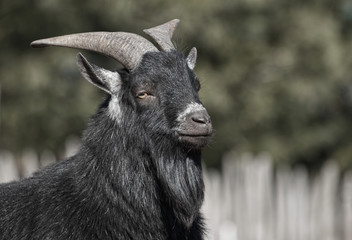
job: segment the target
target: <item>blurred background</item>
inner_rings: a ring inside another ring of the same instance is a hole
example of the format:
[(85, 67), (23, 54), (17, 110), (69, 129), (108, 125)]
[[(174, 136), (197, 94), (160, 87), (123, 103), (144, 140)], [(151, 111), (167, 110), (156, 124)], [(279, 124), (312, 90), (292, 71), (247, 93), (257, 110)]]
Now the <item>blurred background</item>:
[[(205, 210), (210, 226), (208, 239), (352, 239), (352, 233), (348, 226), (352, 226), (352, 123), (352, 2), (347, 0), (187, 0), (171, 1), (151, 0), (147, 1), (113, 0), (88, 1), (46, 0), (0, 0), (0, 179), (10, 172), (4, 166), (12, 166), (18, 170), (14, 178), (26, 176), (36, 169), (72, 153), (89, 117), (93, 114), (104, 97), (104, 93), (91, 85), (80, 76), (75, 63), (78, 50), (59, 48), (33, 50), (29, 46), (30, 42), (37, 39), (72, 33), (92, 31), (127, 31), (143, 35), (142, 29), (155, 26), (175, 18), (181, 19), (173, 40), (179, 49), (187, 54), (194, 45), (198, 50), (196, 72), (202, 83), (201, 98), (211, 115), (216, 132), (213, 140), (203, 153), (208, 187)], [(115, 62), (99, 55), (85, 52), (88, 58), (96, 64), (112, 70), (119, 67)]]

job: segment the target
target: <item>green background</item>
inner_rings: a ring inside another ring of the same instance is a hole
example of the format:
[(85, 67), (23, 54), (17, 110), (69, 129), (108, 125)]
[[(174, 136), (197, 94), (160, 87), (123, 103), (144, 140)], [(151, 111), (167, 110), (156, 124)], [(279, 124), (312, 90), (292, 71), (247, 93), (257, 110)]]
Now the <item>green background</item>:
[[(29, 47), (30, 42), (37, 39), (72, 33), (94, 31), (127, 31), (143, 35), (142, 29), (155, 26), (175, 18), (181, 19), (174, 40), (179, 50), (187, 53), (194, 45), (198, 50), (197, 73), (202, 83), (201, 97), (211, 116), (216, 131), (213, 141), (204, 151), (205, 164), (212, 167), (218, 166), (225, 153), (231, 150), (240, 153), (269, 153), (277, 163), (294, 165), (303, 164), (312, 169), (319, 167), (324, 161), (335, 159), (344, 170), (352, 165), (352, 2), (339, 0), (295, 0), (196, 0), (164, 1), (158, 0), (140, 1), (120, 0), (80, 1), (57, 0), (0, 0), (0, 73), (1, 97), (0, 148), (19, 153), (26, 148), (33, 148), (39, 152), (49, 149), (59, 156), (69, 135), (80, 136), (90, 115), (94, 113), (104, 96), (102, 92), (88, 83), (80, 75), (75, 65), (77, 50), (58, 48), (36, 50)], [(99, 55), (84, 52), (92, 62), (109, 69), (115, 69), (119, 66), (113, 61)]]

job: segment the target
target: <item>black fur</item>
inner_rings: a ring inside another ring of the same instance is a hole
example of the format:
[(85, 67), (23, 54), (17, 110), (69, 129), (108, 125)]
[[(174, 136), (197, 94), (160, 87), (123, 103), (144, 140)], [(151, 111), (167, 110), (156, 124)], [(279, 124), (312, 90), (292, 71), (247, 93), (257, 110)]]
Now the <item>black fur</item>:
[[(175, 51), (170, 52), (146, 53), (138, 69), (131, 73), (124, 71), (120, 72), (122, 83), (118, 96), (122, 118), (118, 121), (112, 117), (109, 108), (113, 96), (109, 96), (91, 119), (82, 139), (82, 146), (76, 155), (36, 173), (32, 177), (15, 182), (0, 185), (0, 239), (74, 239), (190, 239), (194, 240), (203, 239), (204, 229), (200, 208), (202, 203), (204, 186), (202, 176), (200, 146), (181, 141), (175, 132), (177, 117), (191, 101), (200, 103), (197, 91), (199, 82), (193, 71), (189, 69), (183, 55)], [(148, 89), (153, 96), (149, 99), (141, 100), (135, 96), (141, 88)]]

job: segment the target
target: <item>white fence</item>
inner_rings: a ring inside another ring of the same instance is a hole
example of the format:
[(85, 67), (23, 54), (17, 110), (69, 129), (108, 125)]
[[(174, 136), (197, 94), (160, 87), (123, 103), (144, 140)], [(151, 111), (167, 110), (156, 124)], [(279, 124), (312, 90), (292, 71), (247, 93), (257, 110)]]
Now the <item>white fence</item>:
[[(314, 179), (310, 178), (304, 167), (292, 170), (287, 168), (274, 169), (271, 159), (267, 156), (253, 157), (249, 155), (239, 156), (230, 153), (223, 161), (222, 175), (218, 171), (205, 170), (206, 197), (203, 209), (207, 222), (209, 240), (313, 240), (352, 240), (352, 172), (341, 175), (337, 166), (332, 162), (328, 162)], [(19, 160), (14, 158), (11, 153), (2, 151), (0, 155), (0, 182), (5, 182), (28, 176), (34, 171), (56, 161), (54, 155), (48, 151), (39, 155), (32, 151), (26, 151)], [(71, 155), (77, 146), (74, 138), (68, 141), (66, 155)]]
[(262, 240), (352, 240), (352, 173), (350, 172), (342, 176), (334, 162), (328, 162), (317, 176), (310, 179), (307, 172), (304, 168), (292, 169), (284, 168), (274, 169), (271, 159), (267, 156), (253, 157), (249, 155), (239, 157), (234, 154), (229, 154), (223, 161), (222, 174), (209, 170), (206, 175), (207, 186), (204, 210), (210, 229), (209, 239)]
[[(34, 151), (30, 149), (24, 151), (22, 155), (15, 157), (11, 152), (0, 150), (0, 182), (7, 182), (21, 178), (30, 176), (33, 172), (46, 166), (56, 162), (55, 154), (49, 151), (45, 151), (39, 154)], [(78, 138), (74, 137), (69, 137), (66, 142), (65, 146), (64, 157), (72, 156), (77, 150), (80, 143)]]

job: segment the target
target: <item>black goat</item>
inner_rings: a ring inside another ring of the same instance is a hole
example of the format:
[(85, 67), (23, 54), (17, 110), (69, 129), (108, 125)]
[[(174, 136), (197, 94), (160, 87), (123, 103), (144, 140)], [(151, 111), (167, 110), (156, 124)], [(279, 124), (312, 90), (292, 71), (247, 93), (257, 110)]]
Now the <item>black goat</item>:
[(107, 92), (108, 96), (91, 119), (82, 139), (82, 144), (78, 153), (69, 159), (59, 162), (35, 174), (29, 178), (14, 182), (0, 185), (0, 239), (105, 239), (203, 239), (204, 230), (203, 221), (200, 211), (204, 193), (201, 164), (201, 148), (207, 144), (212, 133), (210, 117), (200, 101), (198, 94), (200, 83), (193, 70), (196, 60), (196, 48), (192, 49), (187, 58), (174, 49), (171, 38), (179, 20), (175, 20), (144, 31), (156, 41), (158, 48), (137, 34), (118, 32), (113, 33), (101, 32), (75, 34), (34, 41), (32, 47), (58, 46), (77, 48), (95, 51), (111, 57), (123, 64), (127, 68), (117, 72), (112, 72), (89, 63), (82, 55), (78, 53), (78, 67), (85, 78), (96, 86)]

